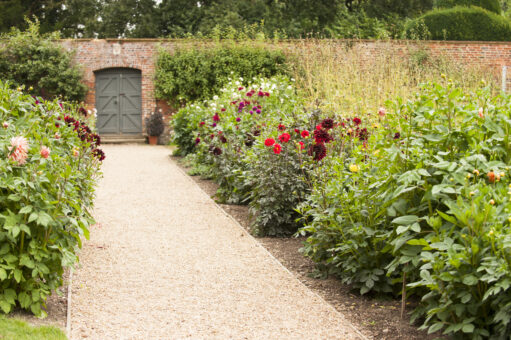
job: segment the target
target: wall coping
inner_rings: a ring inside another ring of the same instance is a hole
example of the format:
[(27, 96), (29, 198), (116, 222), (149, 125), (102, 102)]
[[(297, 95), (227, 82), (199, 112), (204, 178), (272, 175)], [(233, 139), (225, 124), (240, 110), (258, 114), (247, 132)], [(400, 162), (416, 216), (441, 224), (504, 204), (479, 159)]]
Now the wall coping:
[[(291, 43), (311, 41), (349, 43), (357, 42), (364, 43), (382, 43), (405, 44), (434, 44), (457, 45), (475, 44), (478, 45), (511, 45), (511, 41), (458, 41), (436, 40), (415, 40), (397, 39), (393, 40), (359, 39), (286, 39), (282, 40), (278, 40), (277, 43)], [(192, 38), (188, 39), (184, 38), (180, 39), (174, 38), (127, 38), (123, 39), (111, 38), (102, 39), (86, 38), (79, 38), (75, 39), (60, 39), (60, 41), (69, 42), (78, 41), (76, 42), (95, 41), (100, 42), (104, 41), (109, 42), (127, 43), (148, 42), (213, 42), (216, 40), (210, 39), (196, 39)], [(271, 40), (263, 41), (254, 40), (254, 42), (265, 42), (273, 44), (276, 43)], [(223, 41), (231, 41), (229, 40), (220, 40)]]

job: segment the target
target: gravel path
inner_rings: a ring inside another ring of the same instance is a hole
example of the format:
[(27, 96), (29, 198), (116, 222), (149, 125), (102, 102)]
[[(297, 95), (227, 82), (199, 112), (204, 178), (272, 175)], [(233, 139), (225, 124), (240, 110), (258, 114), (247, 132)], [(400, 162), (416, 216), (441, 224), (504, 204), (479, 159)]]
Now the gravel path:
[(361, 339), (341, 314), (299, 282), (235, 222), (223, 213), (205, 193), (170, 160), (168, 148), (139, 145), (113, 145), (104, 147), (107, 157), (103, 167), (104, 175), (97, 192), (95, 216), (99, 225), (91, 230), (91, 240), (85, 242), (80, 258), (80, 267), (74, 272), (71, 326), (72, 339), (355, 339)]

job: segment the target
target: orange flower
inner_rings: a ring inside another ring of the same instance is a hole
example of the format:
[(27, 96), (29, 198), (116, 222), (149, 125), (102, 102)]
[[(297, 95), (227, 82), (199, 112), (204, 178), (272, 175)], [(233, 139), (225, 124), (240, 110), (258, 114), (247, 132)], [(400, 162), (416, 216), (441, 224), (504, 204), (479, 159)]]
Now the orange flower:
[(494, 183), (495, 181), (495, 173), (493, 171), (489, 171), (487, 175), (490, 183)]

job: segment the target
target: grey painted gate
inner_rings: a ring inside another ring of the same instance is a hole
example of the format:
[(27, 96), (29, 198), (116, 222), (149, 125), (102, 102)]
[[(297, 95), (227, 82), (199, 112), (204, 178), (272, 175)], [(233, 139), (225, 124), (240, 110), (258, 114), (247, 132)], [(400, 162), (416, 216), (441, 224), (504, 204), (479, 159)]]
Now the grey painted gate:
[(115, 68), (95, 72), (96, 78), (95, 88), (96, 92), (97, 126), (99, 134), (142, 134), (142, 128), (141, 74), (140, 70), (121, 68)]

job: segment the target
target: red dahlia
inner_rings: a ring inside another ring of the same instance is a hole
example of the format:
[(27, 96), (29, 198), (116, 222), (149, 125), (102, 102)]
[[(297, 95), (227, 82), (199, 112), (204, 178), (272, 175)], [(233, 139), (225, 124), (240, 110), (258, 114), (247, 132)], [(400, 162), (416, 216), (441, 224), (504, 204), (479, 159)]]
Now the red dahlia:
[(273, 138), (269, 138), (265, 140), (265, 146), (269, 146), (267, 147), (271, 146), (275, 144), (275, 140)]
[(275, 143), (274, 148), (273, 150), (275, 154), (280, 154), (281, 152), (281, 145), (277, 144), (276, 145)]
[(278, 137), (279, 141), (284, 142), (282, 143), (286, 143), (290, 140), (291, 136), (288, 133), (284, 133), (282, 134)]

